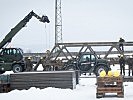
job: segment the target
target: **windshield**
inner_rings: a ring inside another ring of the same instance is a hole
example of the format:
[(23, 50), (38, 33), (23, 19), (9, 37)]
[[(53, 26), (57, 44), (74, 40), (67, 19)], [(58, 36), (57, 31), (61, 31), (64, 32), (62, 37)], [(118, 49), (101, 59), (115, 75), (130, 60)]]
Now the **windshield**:
[(85, 54), (83, 55), (82, 55), (79, 61), (80, 62), (93, 61), (97, 60), (96, 59), (95, 55), (91, 54)]

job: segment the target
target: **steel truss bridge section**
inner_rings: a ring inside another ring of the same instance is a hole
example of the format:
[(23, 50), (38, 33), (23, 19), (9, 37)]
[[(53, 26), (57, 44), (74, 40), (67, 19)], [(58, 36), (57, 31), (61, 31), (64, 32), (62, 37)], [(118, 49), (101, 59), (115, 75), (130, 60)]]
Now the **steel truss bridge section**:
[(36, 53), (26, 54), (23, 56), (27, 57), (25, 56), (30, 56), (34, 59), (32, 60), (36, 62), (41, 58), (39, 57), (44, 57), (45, 59), (44, 58), (44, 63), (49, 62), (54, 60), (55, 61), (59, 59), (67, 60), (75, 58), (77, 58), (80, 53), (82, 53), (89, 52), (94, 53), (99, 57), (106, 59), (108, 59), (110, 62), (110, 64), (117, 64), (118, 62), (118, 56), (122, 54), (123, 55), (127, 58), (129, 56), (133, 55), (133, 42), (125, 42), (123, 43), (124, 47), (124, 51), (123, 51), (119, 48), (119, 44), (121, 43), (117, 42), (82, 42), (80, 43), (57, 43), (53, 48), (51, 51), (47, 51), (47, 53)]
[[(81, 43), (57, 43), (54, 47), (49, 54), (48, 58), (49, 57), (55, 57), (55, 61), (57, 58), (58, 57), (62, 55), (62, 54), (68, 59), (69, 59), (68, 56), (71, 58), (73, 58), (75, 56), (77, 57), (78, 54), (82, 52), (91, 52), (96, 54), (97, 55), (103, 55), (102, 58), (106, 59), (111, 54), (116, 54), (121, 55), (121, 54), (125, 55), (128, 54), (132, 54), (133, 52), (133, 47), (132, 49), (133, 43), (133, 42), (125, 42), (123, 43), (125, 51), (123, 51), (119, 48), (119, 44), (121, 43), (117, 42), (83, 42)], [(79, 48), (79, 50), (74, 52), (74, 50), (73, 52), (74, 48)], [(54, 52), (56, 48), (57, 49), (59, 50), (55, 52)], [(97, 48), (96, 50), (94, 49)]]

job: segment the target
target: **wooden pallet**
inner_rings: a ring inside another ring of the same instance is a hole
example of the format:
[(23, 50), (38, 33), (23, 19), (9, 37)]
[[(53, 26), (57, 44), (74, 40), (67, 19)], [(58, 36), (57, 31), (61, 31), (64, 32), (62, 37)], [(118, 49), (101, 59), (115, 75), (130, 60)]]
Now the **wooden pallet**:
[(123, 77), (121, 76), (119, 77), (97, 77), (97, 90), (96, 97), (99, 98), (107, 96), (106, 95), (106, 93), (117, 93), (117, 97), (124, 97), (124, 92), (123, 81)]

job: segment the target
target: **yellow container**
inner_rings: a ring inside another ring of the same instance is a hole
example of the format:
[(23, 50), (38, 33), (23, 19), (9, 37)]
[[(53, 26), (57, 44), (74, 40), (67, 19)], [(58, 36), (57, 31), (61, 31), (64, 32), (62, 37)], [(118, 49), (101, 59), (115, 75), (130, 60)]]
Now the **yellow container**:
[(112, 71), (108, 71), (108, 75), (109, 77), (113, 77), (113, 72)]
[(114, 72), (113, 76), (116, 77), (120, 76), (120, 72), (118, 70), (114, 71)]
[(100, 73), (100, 77), (105, 77), (106, 76), (106, 72), (105, 71), (101, 71)]

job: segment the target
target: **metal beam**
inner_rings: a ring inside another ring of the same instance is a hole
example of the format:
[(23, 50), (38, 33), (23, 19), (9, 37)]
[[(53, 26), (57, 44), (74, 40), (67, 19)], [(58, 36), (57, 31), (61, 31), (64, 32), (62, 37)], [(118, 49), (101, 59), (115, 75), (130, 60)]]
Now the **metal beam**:
[(60, 43), (62, 43), (63, 42), (62, 37), (62, 21), (61, 8), (61, 0), (55, 0), (55, 44)]

